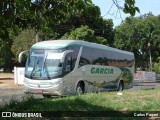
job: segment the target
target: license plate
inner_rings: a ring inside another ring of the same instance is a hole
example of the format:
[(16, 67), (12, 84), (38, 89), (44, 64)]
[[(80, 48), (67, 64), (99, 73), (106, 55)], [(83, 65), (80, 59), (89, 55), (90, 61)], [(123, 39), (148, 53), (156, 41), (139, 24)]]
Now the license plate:
[(38, 93), (42, 93), (44, 91), (37, 89), (36, 92)]

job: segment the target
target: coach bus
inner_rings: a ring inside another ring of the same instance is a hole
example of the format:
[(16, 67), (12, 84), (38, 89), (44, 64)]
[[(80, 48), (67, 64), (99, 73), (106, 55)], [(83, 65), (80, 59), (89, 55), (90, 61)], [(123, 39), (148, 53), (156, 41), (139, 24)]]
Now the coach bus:
[[(30, 93), (41, 94), (45, 97), (58, 96), (65, 96), (71, 94), (80, 94), (88, 92), (95, 92), (112, 90), (116, 90), (121, 91), (125, 88), (133, 87), (134, 65), (134, 53), (117, 49), (103, 45), (77, 40), (50, 40), (48, 41), (44, 41), (34, 44), (29, 51), (29, 55), (27, 59), (25, 68), (24, 87), (24, 93)], [(22, 53), (19, 57), (20, 58), (22, 57)]]

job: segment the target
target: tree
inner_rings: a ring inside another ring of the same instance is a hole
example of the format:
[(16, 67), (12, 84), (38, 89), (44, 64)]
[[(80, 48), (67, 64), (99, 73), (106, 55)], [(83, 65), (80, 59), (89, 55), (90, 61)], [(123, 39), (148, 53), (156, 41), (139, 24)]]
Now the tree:
[(15, 36), (14, 36), (13, 40), (13, 44), (11, 48), (11, 50), (14, 56), (13, 59), (13, 63), (16, 64), (17, 64), (18, 58), (19, 53), (26, 50), (29, 50), (32, 45), (35, 44), (36, 41), (35, 40), (36, 31), (32, 29), (25, 29), (27, 30), (23, 30), (19, 35)]
[[(123, 9), (122, 7), (124, 13), (128, 14), (126, 13), (128, 13), (133, 16), (134, 16), (136, 12), (140, 12), (139, 8), (135, 6), (135, 0), (125, 0), (124, 5)], [(117, 2), (114, 3), (118, 3), (117, 0), (112, 0)], [(117, 5), (117, 7), (118, 7), (118, 6)]]
[[(0, 51), (0, 57), (1, 55), (0, 62), (1, 60), (0, 66), (6, 67), (13, 66), (13, 62), (10, 55), (9, 61), (7, 54), (13, 55), (12, 54), (10, 47), (11, 48), (13, 38), (10, 38), (11, 30), (13, 35), (14, 33), (12, 32), (17, 32), (17, 26), (20, 31), (28, 28), (32, 28), (37, 32), (42, 31), (45, 33), (49, 34), (53, 32), (51, 27), (53, 27), (49, 25), (53, 22), (55, 26), (57, 24), (64, 23), (70, 16), (70, 11), (75, 11), (77, 5), (81, 4), (76, 1), (71, 1), (65, 0), (61, 1), (57, 0), (34, 0), (36, 1), (28, 0), (1, 0), (0, 3)], [(15, 52), (17, 48), (13, 46), (12, 48), (13, 53), (15, 54), (14, 57), (17, 57), (17, 53)], [(78, 1), (82, 2), (86, 4), (90, 4), (88, 2), (89, 0), (84, 1), (80, 0)], [(73, 5), (75, 9), (72, 8)], [(23, 38), (22, 40), (21, 38), (22, 42), (23, 44)]]
[(71, 32), (65, 34), (61, 39), (71, 39), (78, 40), (82, 40), (86, 41), (91, 42), (102, 44), (107, 44), (107, 40), (105, 38), (97, 36), (94, 35), (94, 31), (87, 26), (86, 25), (84, 26), (82, 25), (81, 27), (71, 31)]
[[(91, 0), (69, 0), (71, 1), (65, 0), (62, 1), (58, 0), (33, 0), (35, 1), (29, 0), (1, 0), (0, 3), (0, 38), (4, 39), (2, 38), (9, 36), (8, 28), (13, 28), (14, 30), (15, 25), (18, 25), (19, 27), (26, 28), (30, 26), (38, 30), (41, 29), (47, 30), (50, 28), (47, 28), (49, 22), (50, 23), (58, 23), (66, 21), (71, 15), (75, 16), (77, 12), (80, 13), (89, 12), (91, 17), (97, 16), (98, 13), (100, 16), (100, 11), (98, 7), (93, 5)], [(129, 13), (133, 16), (137, 10), (139, 13), (139, 9), (135, 6), (135, 0), (125, 0), (124, 7), (120, 7), (118, 4), (117, 0), (113, 0), (113, 1), (118, 8), (118, 10), (122, 8), (124, 13)], [(84, 9), (84, 6), (90, 6), (86, 9)], [(83, 16), (86, 17), (88, 16)]]
[[(7, 54), (13, 55), (10, 49), (12, 45), (13, 39), (10, 34), (12, 34), (16, 35), (23, 30), (30, 28), (34, 29), (37, 34), (41, 30), (46, 38), (54, 38), (56, 39), (62, 37), (65, 33), (82, 25), (87, 25), (93, 30), (95, 35), (101, 37), (98, 37), (99, 41), (102, 39), (102, 43), (111, 45), (112, 47), (113, 43), (114, 42), (112, 42), (114, 34), (113, 33), (113, 24), (112, 20), (103, 20), (100, 16), (100, 10), (98, 6), (93, 5), (91, 0), (1, 0), (0, 3), (0, 58), (1, 56), (0, 61), (1, 61), (0, 66), (3, 65), (6, 67), (13, 66), (12, 61), (16, 59), (15, 58), (9, 60), (5, 63), (5, 62), (8, 58)], [(130, 2), (127, 0), (126, 3), (131, 6), (128, 7), (130, 8), (134, 2)], [(15, 55), (12, 56), (16, 57), (18, 55), (17, 54), (12, 48), (12, 50)], [(103, 38), (103, 37), (107, 39), (107, 43)]]
[(5, 71), (11, 72), (12, 67), (13, 69), (12, 59), (10, 59), (14, 56), (13, 55), (10, 48), (11, 48), (12, 41), (10, 38), (8, 41), (4, 41), (0, 39), (0, 46), (1, 44), (0, 51), (1, 51), (0, 54), (0, 67), (3, 67)]
[[(122, 49), (134, 52), (136, 59), (136, 66), (138, 67), (147, 68), (147, 67), (149, 64), (149, 51), (151, 51), (152, 59), (154, 63), (160, 54), (159, 47), (160, 49), (160, 46), (158, 46), (156, 45), (160, 44), (159, 38), (160, 39), (159, 31), (160, 27), (159, 23), (160, 17), (158, 16), (154, 16), (150, 13), (149, 13), (139, 17), (129, 17), (119, 26), (115, 28), (115, 37), (114, 46), (119, 48)], [(152, 45), (148, 46), (148, 44), (149, 43)]]

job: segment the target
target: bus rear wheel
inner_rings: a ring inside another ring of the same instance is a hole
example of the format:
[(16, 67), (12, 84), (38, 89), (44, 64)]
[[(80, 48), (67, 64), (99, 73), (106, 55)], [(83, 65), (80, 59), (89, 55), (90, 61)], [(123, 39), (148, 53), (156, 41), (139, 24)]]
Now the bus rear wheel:
[(118, 91), (123, 91), (124, 87), (123, 89), (123, 81), (120, 81), (118, 88)]
[(79, 82), (77, 85), (76, 90), (76, 94), (78, 94), (79, 95), (84, 93), (84, 86), (83, 82)]

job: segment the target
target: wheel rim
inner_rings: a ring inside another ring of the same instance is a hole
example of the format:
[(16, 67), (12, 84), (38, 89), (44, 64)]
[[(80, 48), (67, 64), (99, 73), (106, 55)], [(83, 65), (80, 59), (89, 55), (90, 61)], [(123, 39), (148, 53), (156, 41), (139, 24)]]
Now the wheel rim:
[(81, 87), (79, 85), (77, 88), (77, 94), (79, 95), (83, 93), (83, 91)]
[(122, 91), (123, 89), (122, 83), (120, 83), (119, 86), (119, 91)]

